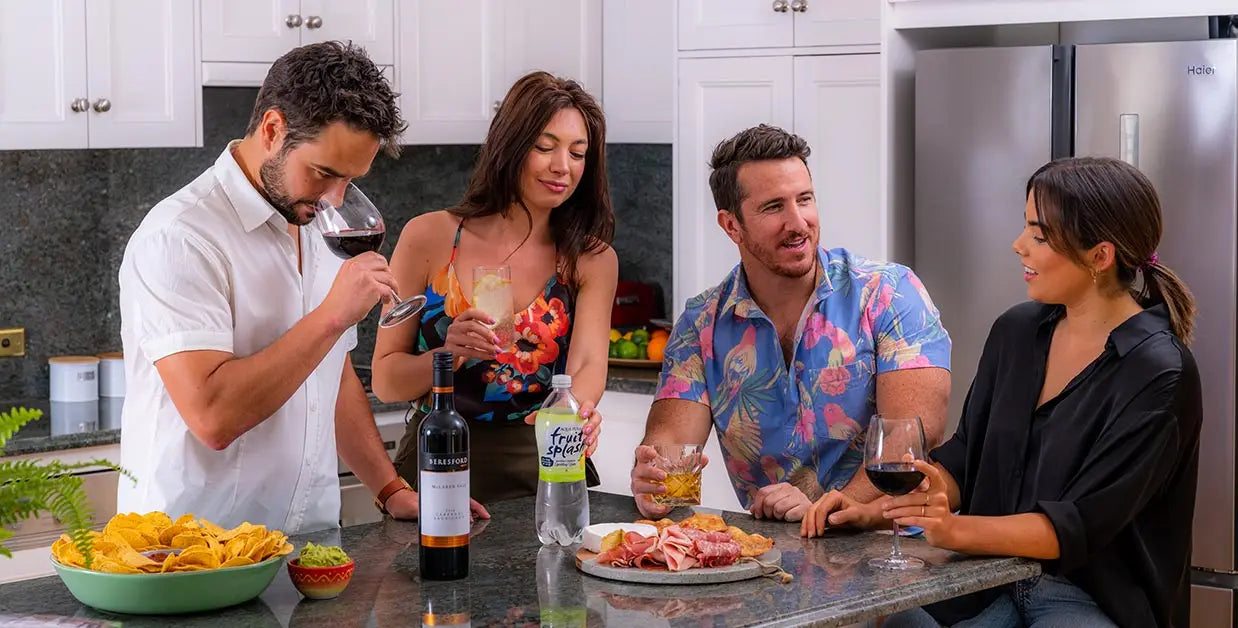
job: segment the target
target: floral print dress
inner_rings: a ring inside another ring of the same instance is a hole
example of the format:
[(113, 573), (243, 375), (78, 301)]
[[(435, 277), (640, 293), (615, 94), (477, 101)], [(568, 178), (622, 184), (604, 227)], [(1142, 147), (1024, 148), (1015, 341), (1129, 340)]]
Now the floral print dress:
[[(552, 375), (564, 373), (572, 327), (572, 294), (556, 275), (548, 279), (540, 295), (524, 309), (515, 313), (516, 340), (513, 347), (500, 353), (494, 361), (469, 359), (455, 374), (455, 403), (457, 411), (468, 420), (491, 423), (522, 422), (526, 415), (537, 410), (548, 395)], [(434, 276), (425, 293), (427, 299), (417, 337), (416, 352), (420, 354), (444, 346), (448, 328), (457, 316), (471, 307), (461, 289), (454, 263), (464, 221), (457, 230), (449, 263)], [(424, 413), (430, 410), (430, 399), (428, 395), (415, 404)]]

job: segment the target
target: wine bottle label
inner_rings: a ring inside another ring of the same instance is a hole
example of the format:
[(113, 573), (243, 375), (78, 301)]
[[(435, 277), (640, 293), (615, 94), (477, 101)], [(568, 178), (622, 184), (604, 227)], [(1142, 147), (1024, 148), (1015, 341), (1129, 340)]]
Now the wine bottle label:
[(432, 454), (422, 452), (420, 456), (421, 468), (419, 476), (420, 511), (419, 515), (420, 531), (423, 544), (432, 547), (459, 547), (467, 544), (470, 521), (469, 501), (470, 497), (468, 461), (468, 453)]
[(586, 449), (583, 430), (584, 422), (578, 414), (564, 408), (547, 408), (540, 411), (537, 416), (537, 439), (539, 451), (539, 479), (548, 482), (575, 482), (585, 480), (584, 454)]

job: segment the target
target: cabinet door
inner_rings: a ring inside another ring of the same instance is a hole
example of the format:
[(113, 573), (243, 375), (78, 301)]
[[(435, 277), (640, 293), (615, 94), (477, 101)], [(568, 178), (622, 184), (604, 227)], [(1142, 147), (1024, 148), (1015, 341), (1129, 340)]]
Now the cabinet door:
[(794, 24), (794, 46), (860, 45), (880, 44), (880, 26), (881, 0), (798, 0), (791, 5), (795, 11)]
[(662, 0), (603, 0), (603, 87), (608, 142), (657, 143), (672, 143), (672, 123), (674, 106), (673, 75), (675, 53), (673, 43), (675, 21), (672, 5)]
[(193, 41), (195, 23), (192, 4), (181, 0), (89, 0), (87, 4), (88, 81), (91, 106), (89, 135), (91, 148), (196, 146), (201, 144), (201, 125), (199, 67), (194, 48), (184, 43)]
[(793, 45), (794, 22), (793, 13), (789, 10), (790, 0), (678, 0), (678, 48), (682, 50), (778, 47), (788, 47)]
[[(0, 5), (0, 150), (19, 149), (83, 148), (87, 145), (88, 118), (81, 104), (86, 99), (85, 0), (4, 0)], [(78, 98), (84, 111), (74, 111), (73, 104)]]
[(396, 68), (399, 75), (401, 113), (409, 125), (401, 141), (407, 144), (479, 144), (484, 140), (496, 103), (501, 100), (509, 86), (502, 65), (504, 50), (501, 0), (401, 0), (399, 9), (400, 61)]
[[(394, 63), (394, 0), (301, 0), (301, 12), (305, 20), (302, 29), (301, 44), (328, 41), (350, 41), (366, 50), (376, 65), (390, 65)], [(442, 57), (440, 63), (451, 64), (452, 57)], [(458, 45), (456, 51), (460, 49), (461, 40), (457, 39)]]
[(795, 132), (808, 141), (812, 151), (809, 159), (820, 220), (821, 244), (828, 248), (841, 246), (867, 257), (885, 259), (889, 254), (886, 235), (888, 218), (880, 208), (880, 123), (879, 54), (799, 57), (795, 58)]
[(202, 60), (208, 62), (273, 62), (284, 53), (300, 44), (304, 22), (299, 0), (201, 0), (201, 26)]
[(600, 100), (602, 76), (602, 0), (504, 0), (503, 5), (506, 42), (503, 58), (506, 82), (504, 91), (523, 75), (534, 70), (543, 70), (560, 77), (574, 79)]
[(793, 129), (793, 75), (792, 56), (772, 57), (684, 59), (679, 60), (678, 120), (675, 163), (674, 268), (674, 315), (679, 316), (685, 300), (718, 283), (739, 261), (738, 248), (717, 224), (717, 209), (708, 185), (710, 155), (718, 143), (751, 126), (766, 122), (789, 130)]

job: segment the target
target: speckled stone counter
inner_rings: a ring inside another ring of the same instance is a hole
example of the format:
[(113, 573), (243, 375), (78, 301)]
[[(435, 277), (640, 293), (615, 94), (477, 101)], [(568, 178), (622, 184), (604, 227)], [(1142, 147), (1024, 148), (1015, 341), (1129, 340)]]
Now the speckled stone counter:
[[(119, 430), (104, 430), (52, 436), (50, 432), (50, 402), (45, 399), (19, 399), (0, 401), (0, 411), (7, 411), (13, 407), (25, 407), (43, 410), (43, 417), (26, 425), (4, 447), (3, 456), (13, 456), (51, 452), (115, 444), (121, 439)], [(607, 390), (652, 395), (656, 388), (658, 371), (650, 369), (611, 368), (607, 383)], [(369, 398), (373, 413), (396, 411), (403, 412), (410, 408), (408, 402), (385, 403), (370, 394)]]
[[(833, 532), (822, 539), (799, 539), (797, 525), (754, 520), (747, 514), (724, 513), (728, 522), (773, 538), (783, 553), (783, 567), (795, 577), (788, 585), (764, 578), (726, 584), (687, 586), (636, 585), (593, 578), (575, 570), (572, 550), (541, 547), (534, 533), (534, 502), (532, 497), (487, 505), (494, 518), (473, 525), (471, 546), (471, 575), (463, 581), (423, 582), (418, 575), (417, 528), (414, 523), (390, 521), (292, 538), (299, 548), (306, 541), (338, 543), (356, 560), (356, 572), (349, 587), (337, 599), (322, 601), (300, 599), (283, 569), (260, 598), (232, 608), (191, 616), (165, 617), (117, 616), (82, 606), (55, 576), (0, 586), (0, 614), (41, 614), (121, 620), (124, 626), (370, 626), (417, 625), (427, 604), (444, 613), (469, 613), (472, 626), (537, 626), (554, 616), (556, 626), (836, 626), (840, 626), (1038, 575), (1040, 568), (1036, 562), (1010, 558), (970, 558), (928, 546), (924, 541), (906, 540), (904, 552), (923, 558), (929, 566), (919, 571), (891, 572), (869, 568), (865, 559), (889, 552), (890, 536), (876, 533)], [(591, 521), (629, 521), (638, 518), (631, 497), (591, 493)], [(671, 515), (677, 519), (690, 514), (682, 508)]]
[(656, 391), (660, 371), (655, 369), (617, 367), (609, 367), (608, 372), (607, 391), (654, 395)]

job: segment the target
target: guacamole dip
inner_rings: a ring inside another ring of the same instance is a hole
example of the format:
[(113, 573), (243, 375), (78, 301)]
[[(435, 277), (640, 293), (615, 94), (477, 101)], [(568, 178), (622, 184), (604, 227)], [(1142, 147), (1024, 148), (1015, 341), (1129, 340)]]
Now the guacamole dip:
[(309, 567), (320, 567), (335, 566), (347, 564), (351, 560), (345, 552), (338, 546), (323, 546), (308, 542), (300, 552), (298, 564)]

